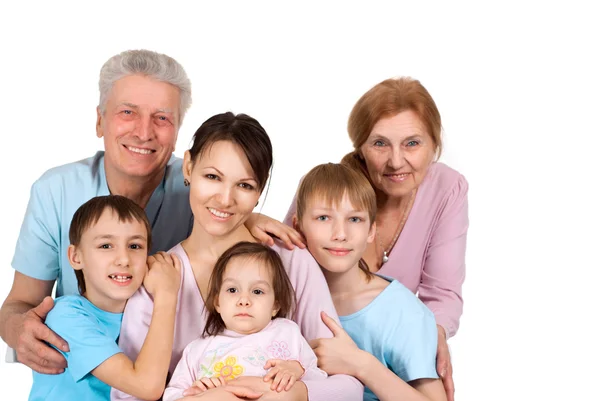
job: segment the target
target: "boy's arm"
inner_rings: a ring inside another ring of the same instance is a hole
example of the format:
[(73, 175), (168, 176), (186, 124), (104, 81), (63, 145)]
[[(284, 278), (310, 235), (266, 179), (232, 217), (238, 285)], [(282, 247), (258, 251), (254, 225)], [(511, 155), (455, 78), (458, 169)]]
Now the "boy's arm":
[(141, 399), (155, 400), (160, 398), (164, 390), (173, 344), (174, 327), (176, 306), (177, 301), (176, 297), (166, 297), (160, 298), (156, 297), (150, 327), (138, 358), (133, 362), (122, 352), (107, 359), (91, 372), (97, 378), (110, 386)]
[(384, 401), (395, 401), (401, 399), (405, 401), (446, 401), (446, 397), (443, 385), (440, 379), (420, 379), (407, 383), (386, 367), (378, 360), (373, 356), (365, 351), (361, 351), (361, 357), (359, 365), (363, 367), (355, 373), (356, 377), (376, 395), (379, 400)]
[(154, 295), (154, 306), (149, 330), (137, 359), (133, 362), (122, 352), (107, 359), (91, 372), (96, 377), (112, 387), (139, 398), (154, 400), (160, 398), (164, 390), (173, 346), (177, 298), (180, 282), (180, 275), (181, 265), (178, 256), (162, 252), (148, 258), (149, 271), (144, 280), (144, 285), (149, 292)]

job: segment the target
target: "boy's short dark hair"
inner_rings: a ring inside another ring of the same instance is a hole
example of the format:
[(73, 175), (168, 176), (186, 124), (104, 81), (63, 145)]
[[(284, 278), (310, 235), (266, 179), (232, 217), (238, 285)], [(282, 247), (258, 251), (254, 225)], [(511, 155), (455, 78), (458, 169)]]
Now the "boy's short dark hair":
[[(84, 232), (92, 226), (97, 223), (103, 213), (106, 209), (110, 209), (117, 215), (120, 222), (126, 222), (137, 221), (143, 223), (147, 231), (147, 238), (148, 240), (147, 249), (151, 248), (151, 238), (152, 232), (151, 227), (144, 210), (133, 201), (123, 196), (117, 195), (110, 195), (106, 196), (98, 196), (91, 199), (78, 208), (73, 217), (70, 225), (69, 234), (70, 245), (79, 246)], [(77, 279), (79, 292), (83, 295), (86, 290), (85, 282), (82, 270), (75, 270), (75, 274)]]
[(276, 315), (271, 319), (280, 318), (290, 318), (295, 308), (296, 301), (294, 289), (285, 270), (279, 254), (270, 247), (257, 243), (242, 241), (232, 246), (221, 255), (217, 261), (211, 275), (209, 282), (207, 300), (206, 298), (205, 307), (208, 313), (207, 322), (203, 334), (210, 336), (216, 335), (222, 332), (225, 328), (225, 324), (220, 314), (216, 311), (216, 307), (215, 303), (218, 299), (222, 284), (225, 270), (231, 260), (238, 257), (250, 259), (250, 262), (262, 262), (269, 268), (273, 283), (273, 289), (275, 297), (275, 303), (279, 309)]

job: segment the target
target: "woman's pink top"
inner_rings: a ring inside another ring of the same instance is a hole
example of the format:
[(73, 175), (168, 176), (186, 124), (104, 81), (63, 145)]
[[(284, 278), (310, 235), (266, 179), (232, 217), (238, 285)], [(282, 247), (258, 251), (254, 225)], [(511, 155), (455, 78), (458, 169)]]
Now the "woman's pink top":
[[(290, 251), (277, 242), (272, 248), (279, 254), (296, 294), (297, 306), (293, 318), (307, 342), (317, 338), (332, 338), (332, 333), (322, 321), (320, 315), (321, 310), (333, 317), (339, 322), (333, 302), (330, 295), (326, 281), (317, 263), (307, 250), (296, 248)], [(177, 364), (181, 358), (185, 347), (201, 335), (207, 319), (203, 301), (188, 257), (182, 246), (178, 244), (168, 252), (178, 256), (182, 263), (181, 282), (176, 313), (174, 343), (169, 372), (173, 373)], [(140, 351), (149, 328), (154, 304), (152, 298), (143, 286), (128, 300), (124, 313), (119, 340), (119, 346), (130, 359), (135, 361)], [(362, 401), (363, 386), (356, 378), (344, 375), (334, 375), (322, 380), (302, 380), (308, 388), (309, 401)], [(113, 388), (111, 394), (111, 400), (134, 400), (134, 398)]]
[[(435, 315), (437, 324), (445, 328), (448, 337), (454, 336), (459, 326), (459, 319), (463, 311), (462, 287), (465, 277), (465, 258), (468, 223), (468, 204), (467, 200), (468, 184), (466, 180), (461, 174), (442, 163), (433, 163), (419, 187), (414, 203), (402, 232), (390, 254), (388, 260), (377, 273), (396, 279), (419, 296)], [(296, 210), (296, 199), (295, 197), (284, 222), (290, 225)]]

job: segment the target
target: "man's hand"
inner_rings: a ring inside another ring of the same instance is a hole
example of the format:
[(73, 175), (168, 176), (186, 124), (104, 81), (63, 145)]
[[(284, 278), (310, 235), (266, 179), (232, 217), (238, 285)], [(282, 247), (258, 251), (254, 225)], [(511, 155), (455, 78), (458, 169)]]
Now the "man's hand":
[(54, 305), (53, 299), (49, 296), (44, 298), (39, 305), (11, 320), (12, 326), (15, 331), (14, 335), (17, 339), (15, 350), (17, 354), (17, 360), (39, 373), (46, 374), (58, 374), (63, 372), (67, 365), (66, 360), (63, 355), (46, 344), (46, 342), (65, 352), (69, 352), (69, 347), (65, 340), (60, 337), (45, 325), (44, 321), (47, 315)]
[(289, 391), (293, 386), (296, 381), (300, 379), (304, 373), (304, 369), (298, 361), (294, 360), (269, 359), (263, 368), (269, 370), (264, 377), (264, 382), (272, 381), (270, 388), (275, 391), (280, 392), (284, 390)]

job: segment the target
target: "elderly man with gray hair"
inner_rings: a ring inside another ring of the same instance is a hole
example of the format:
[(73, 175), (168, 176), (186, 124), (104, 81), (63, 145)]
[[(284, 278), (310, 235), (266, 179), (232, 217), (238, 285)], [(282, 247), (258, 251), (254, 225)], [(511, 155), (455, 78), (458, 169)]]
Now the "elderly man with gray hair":
[[(15, 272), (12, 288), (0, 310), (0, 337), (16, 351), (18, 360), (39, 373), (56, 374), (63, 372), (67, 364), (63, 355), (47, 345), (46, 342), (63, 351), (69, 351), (69, 345), (42, 323), (54, 304), (51, 295), (56, 281), (56, 296), (77, 294), (77, 281), (67, 257), (69, 227), (74, 213), (83, 203), (96, 196), (114, 194), (126, 196), (144, 208), (152, 227), (152, 246), (150, 254), (160, 251), (166, 251), (190, 235), (193, 219), (189, 203), (189, 190), (185, 187), (182, 172), (182, 160), (173, 155), (180, 125), (191, 103), (191, 86), (189, 78), (181, 65), (169, 56), (146, 50), (130, 50), (111, 57), (101, 69), (99, 83), (100, 99), (97, 111), (96, 135), (104, 141), (104, 150), (87, 159), (53, 168), (45, 172), (32, 186), (28, 205), (12, 262)], [(260, 240), (269, 242), (269, 233), (279, 237), (290, 247), (301, 242), (293, 233), (266, 216), (258, 215), (250, 223), (251, 232)]]

